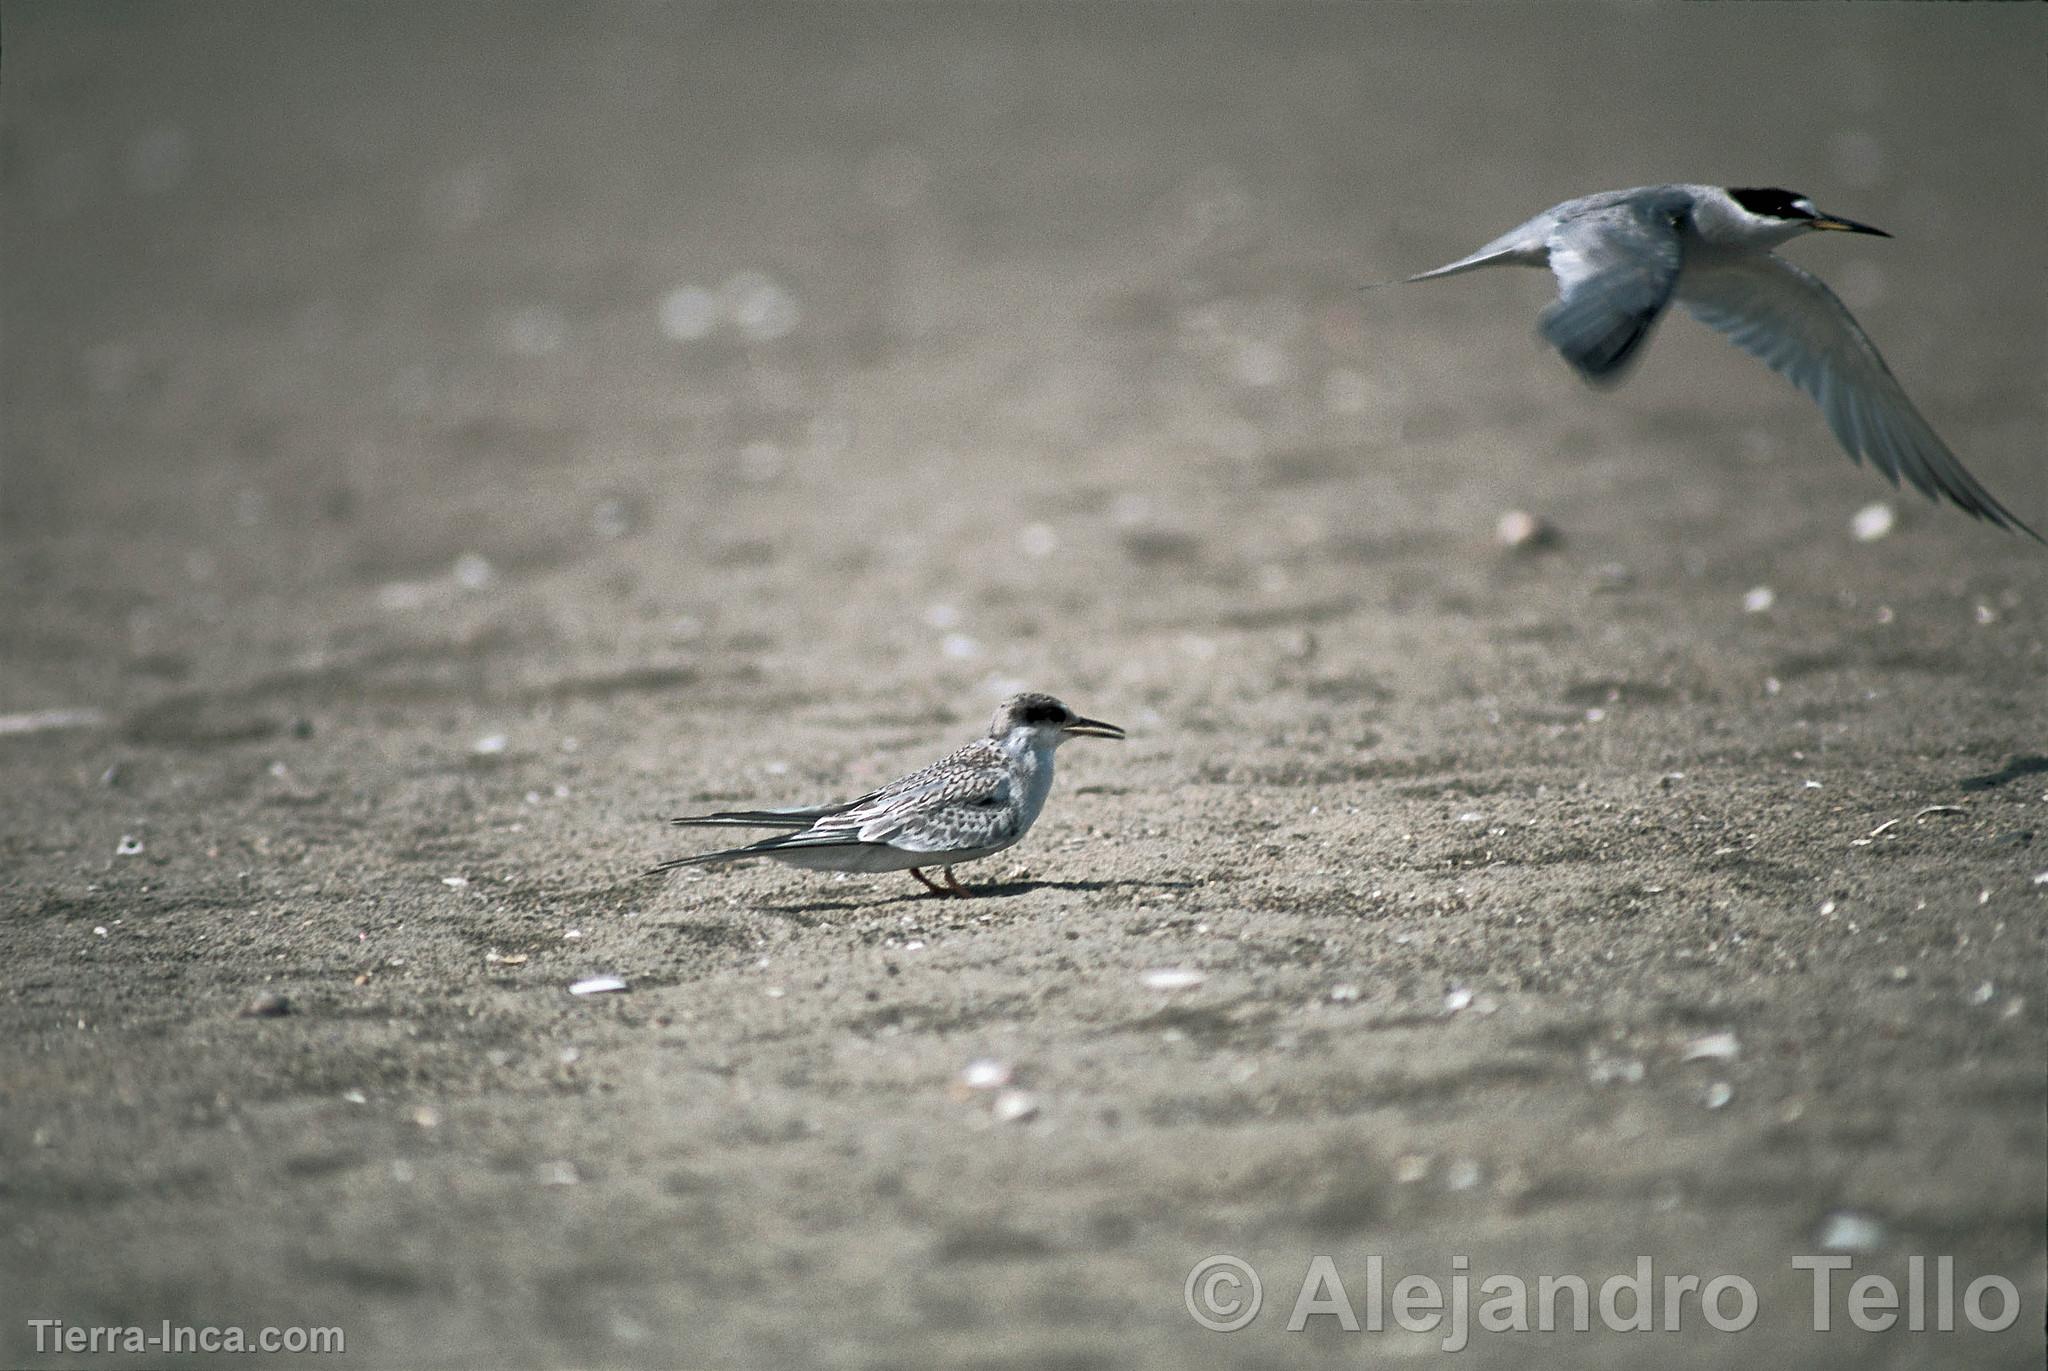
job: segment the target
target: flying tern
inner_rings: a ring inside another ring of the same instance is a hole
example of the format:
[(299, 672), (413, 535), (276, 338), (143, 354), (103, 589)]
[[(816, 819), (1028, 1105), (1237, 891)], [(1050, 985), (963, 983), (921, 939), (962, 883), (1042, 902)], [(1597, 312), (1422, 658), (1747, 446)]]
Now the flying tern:
[(1857, 463), (1867, 460), (1896, 486), (1903, 479), (1931, 499), (1944, 499), (1979, 519), (2044, 541), (1972, 476), (1915, 408), (1866, 334), (1832, 291), (1820, 279), (1771, 250), (1815, 230), (1891, 237), (1882, 230), (1819, 210), (1808, 196), (1783, 189), (1671, 184), (1597, 193), (1559, 203), (1456, 261), (1408, 279), (1417, 282), (1499, 265), (1547, 266), (1556, 278), (1560, 296), (1541, 315), (1540, 330), (1585, 380), (1603, 386), (1619, 383), (1667, 306), (1674, 302), (1802, 389), (1817, 403), (1841, 446)]

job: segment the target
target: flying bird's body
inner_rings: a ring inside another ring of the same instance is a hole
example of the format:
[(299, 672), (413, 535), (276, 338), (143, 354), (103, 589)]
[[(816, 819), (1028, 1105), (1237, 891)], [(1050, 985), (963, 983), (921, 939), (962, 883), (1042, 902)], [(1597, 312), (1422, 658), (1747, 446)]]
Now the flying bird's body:
[[(1054, 753), (1060, 743), (1075, 735), (1122, 739), (1121, 728), (1079, 716), (1051, 696), (1028, 694), (1010, 698), (998, 710), (988, 733), (932, 764), (854, 799), (810, 807), (722, 812), (672, 820), (682, 826), (783, 828), (791, 831), (745, 846), (663, 862), (654, 870), (762, 856), (807, 869), (870, 873), (906, 870), (936, 893), (967, 895), (951, 873), (951, 866), (997, 854), (1021, 840), (1043, 809), (1053, 781)], [(922, 874), (929, 867), (943, 867), (944, 887)]]
[(1601, 386), (1619, 383), (1659, 318), (1673, 301), (1801, 388), (1818, 404), (1841, 445), (1856, 462), (1867, 460), (1895, 484), (1904, 479), (1932, 499), (1942, 498), (1995, 525), (2040, 536), (1995, 499), (1963, 466), (1914, 407), (1863, 330), (1825, 283), (1771, 250), (1810, 230), (1833, 230), (1888, 236), (1881, 231), (1818, 211), (1807, 198), (1788, 191), (1673, 184), (1599, 193), (1555, 205), (1455, 262), (1408, 279), (1420, 281), (1498, 265), (1548, 266), (1556, 279), (1560, 297), (1541, 316), (1540, 331), (1587, 381)]

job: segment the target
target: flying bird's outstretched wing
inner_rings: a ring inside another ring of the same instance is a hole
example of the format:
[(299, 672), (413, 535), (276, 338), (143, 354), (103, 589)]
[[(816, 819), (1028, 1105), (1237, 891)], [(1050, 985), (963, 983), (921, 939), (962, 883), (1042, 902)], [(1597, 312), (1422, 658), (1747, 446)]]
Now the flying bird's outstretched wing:
[(1540, 331), (1587, 381), (1604, 387), (1618, 384), (1671, 299), (1684, 263), (1683, 243), (1669, 208), (1657, 202), (1621, 202), (1561, 218), (1548, 239), (1548, 261), (1561, 295), (1541, 316)]
[(1835, 436), (1854, 461), (1867, 460), (1896, 486), (1902, 478), (1931, 499), (1945, 499), (1976, 518), (2047, 541), (2001, 504), (1963, 466), (1912, 404), (1872, 343), (1834, 293), (1816, 277), (1775, 254), (1763, 253), (1697, 263), (1686, 275), (1680, 302), (1691, 314), (1794, 383), (1818, 404)]

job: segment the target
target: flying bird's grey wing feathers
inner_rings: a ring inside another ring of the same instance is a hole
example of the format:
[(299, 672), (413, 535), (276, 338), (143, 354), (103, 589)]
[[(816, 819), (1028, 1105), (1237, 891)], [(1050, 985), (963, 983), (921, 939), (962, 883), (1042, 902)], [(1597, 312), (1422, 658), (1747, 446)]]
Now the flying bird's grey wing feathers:
[(1549, 238), (1549, 262), (1561, 295), (1541, 316), (1540, 331), (1589, 382), (1604, 386), (1618, 383), (1672, 297), (1683, 263), (1682, 241), (1668, 209), (1656, 203), (1620, 203), (1562, 218)]
[(1968, 472), (1912, 404), (1875, 347), (1834, 293), (1818, 278), (1773, 253), (1717, 260), (1688, 274), (1679, 300), (1694, 317), (1727, 336), (1734, 344), (1788, 378), (1815, 401), (1842, 447), (1857, 463), (1866, 460), (1896, 486), (1902, 479), (1932, 499), (1945, 499), (1976, 518), (2047, 541), (2005, 507)]

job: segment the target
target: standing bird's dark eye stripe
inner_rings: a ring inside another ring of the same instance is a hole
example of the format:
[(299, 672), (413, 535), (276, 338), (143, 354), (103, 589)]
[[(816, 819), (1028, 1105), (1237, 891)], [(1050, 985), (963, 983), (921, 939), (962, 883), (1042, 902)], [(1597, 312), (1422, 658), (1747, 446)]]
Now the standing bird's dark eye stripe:
[(1760, 216), (1791, 220), (1813, 219), (1817, 216), (1806, 206), (1807, 198), (1799, 193), (1777, 188), (1729, 188), (1728, 195), (1745, 209)]

